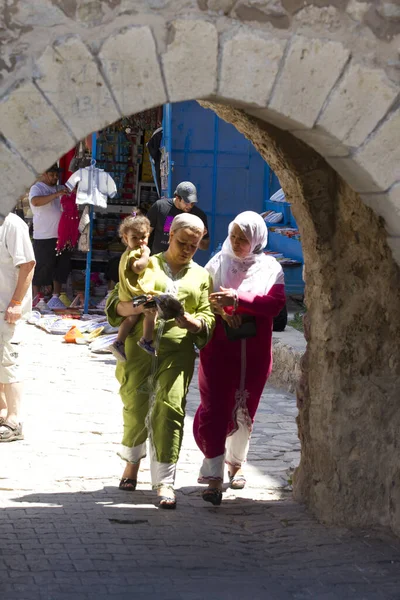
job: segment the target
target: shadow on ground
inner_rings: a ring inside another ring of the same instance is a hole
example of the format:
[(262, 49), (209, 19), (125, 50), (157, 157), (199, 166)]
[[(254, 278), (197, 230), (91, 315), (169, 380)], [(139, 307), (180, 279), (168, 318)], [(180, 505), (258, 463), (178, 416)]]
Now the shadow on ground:
[[(315, 522), (304, 508), (290, 500), (256, 501), (236, 496), (223, 502), (219, 508), (202, 502), (200, 487), (183, 488), (177, 491), (178, 507), (176, 511), (157, 510), (154, 491), (123, 492), (112, 486), (92, 491), (28, 494), (12, 499), (22, 506), (2, 509), (0, 521), (0, 571), (7, 569), (10, 577), (1, 583), (4, 598), (60, 600), (70, 598), (122, 599), (159, 597), (184, 600), (243, 598), (273, 600), (313, 598), (323, 600), (352, 598), (370, 600), (400, 598), (400, 541), (387, 536), (327, 527)], [(17, 580), (20, 594), (14, 595)]]

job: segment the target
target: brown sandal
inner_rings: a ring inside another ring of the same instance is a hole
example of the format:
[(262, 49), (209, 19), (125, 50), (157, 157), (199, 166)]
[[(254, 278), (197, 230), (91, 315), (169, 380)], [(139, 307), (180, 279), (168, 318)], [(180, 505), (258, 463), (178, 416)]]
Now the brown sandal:
[(134, 491), (136, 490), (137, 480), (128, 478), (122, 478), (120, 481), (119, 485), (119, 489), (126, 491)]
[(222, 490), (221, 490), (217, 488), (208, 488), (202, 492), (202, 497), (205, 502), (209, 502), (215, 506), (219, 506), (221, 504), (222, 498)]

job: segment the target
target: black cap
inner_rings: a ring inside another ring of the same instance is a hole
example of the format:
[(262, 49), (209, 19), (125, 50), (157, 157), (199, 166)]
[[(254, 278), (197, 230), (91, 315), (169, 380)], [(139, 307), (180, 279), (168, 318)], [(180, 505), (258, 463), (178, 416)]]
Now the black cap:
[(57, 163), (55, 163), (52, 165), (47, 170), (46, 168), (46, 173), (51, 172), (56, 172), (58, 173), (62, 171), (62, 169), (58, 167)]

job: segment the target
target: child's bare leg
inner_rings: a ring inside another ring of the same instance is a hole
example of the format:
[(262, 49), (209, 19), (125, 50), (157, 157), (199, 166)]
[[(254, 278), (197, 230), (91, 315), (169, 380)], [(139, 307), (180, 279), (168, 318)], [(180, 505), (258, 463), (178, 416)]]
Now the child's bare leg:
[(118, 361), (126, 362), (127, 359), (125, 351), (125, 342), (132, 329), (138, 321), (139, 315), (132, 315), (134, 316), (127, 317), (123, 320), (119, 328), (117, 337), (116, 341), (112, 343), (108, 348)]
[(144, 312), (143, 331), (143, 335), (138, 344), (144, 351), (151, 355), (157, 355), (157, 353), (153, 341), (154, 330), (156, 319), (157, 313), (157, 309), (146, 309)]
[(157, 314), (154, 310), (154, 314), (152, 311), (145, 311), (144, 319), (143, 324), (143, 338), (148, 342), (153, 342), (154, 331), (157, 315)]
[(133, 327), (135, 326), (139, 318), (138, 314), (133, 316), (127, 317), (123, 320), (119, 328), (118, 332), (117, 341), (124, 344), (126, 340)]

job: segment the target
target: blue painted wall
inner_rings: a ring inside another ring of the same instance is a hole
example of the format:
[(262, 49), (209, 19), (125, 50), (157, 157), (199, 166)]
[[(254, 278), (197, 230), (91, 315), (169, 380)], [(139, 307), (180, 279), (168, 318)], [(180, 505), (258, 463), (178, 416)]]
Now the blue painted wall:
[(196, 101), (172, 104), (172, 135), (171, 152), (174, 165), (172, 176), (172, 193), (179, 181), (190, 180), (197, 186), (200, 209), (205, 211), (208, 217), (211, 238), (210, 252), (198, 252), (195, 259), (202, 264), (206, 262), (218, 243), (225, 239), (229, 222), (239, 213), (245, 210), (253, 210), (259, 213), (263, 211), (264, 200), (268, 199), (280, 187), (278, 179), (251, 143), (231, 125), (222, 120), (211, 111), (201, 107)]

